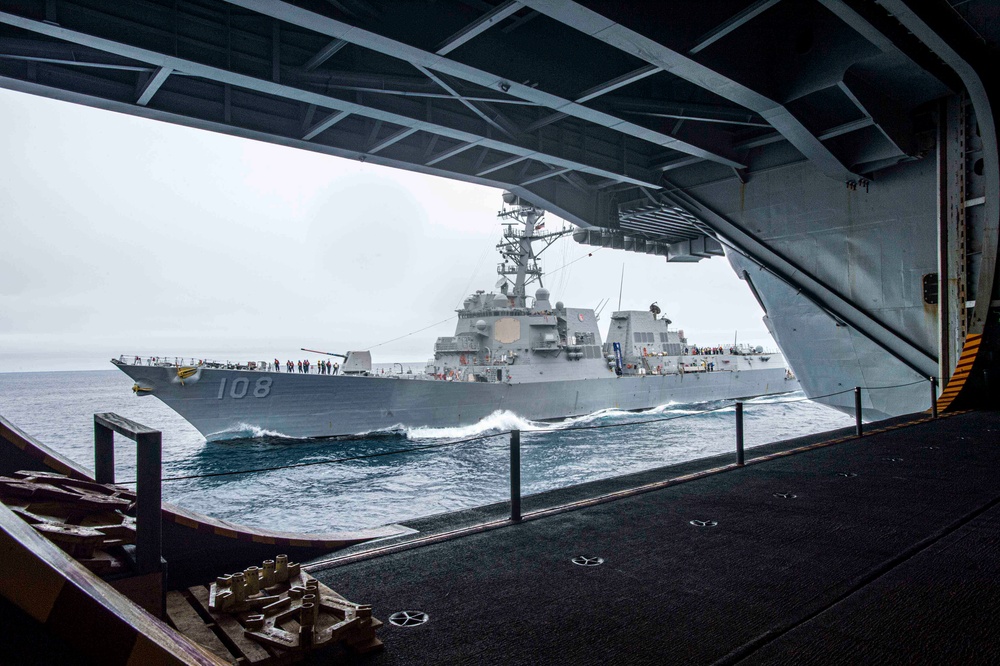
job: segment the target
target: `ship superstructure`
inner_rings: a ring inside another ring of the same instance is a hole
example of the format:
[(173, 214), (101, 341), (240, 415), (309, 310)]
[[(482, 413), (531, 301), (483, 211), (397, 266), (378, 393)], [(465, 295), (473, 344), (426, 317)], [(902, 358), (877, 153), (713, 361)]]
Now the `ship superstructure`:
[(475, 291), (458, 308), (455, 335), (437, 338), (433, 355), (422, 374), (373, 375), (369, 351), (356, 351), (345, 354), (345, 374), (314, 374), (282, 372), (266, 363), (232, 367), (204, 362), (193, 364), (115, 360), (117, 366), (135, 380), (135, 394), (157, 396), (209, 438), (237, 435), (257, 429), (297, 436), (349, 436), (397, 428), (462, 426), (472, 424), (501, 409), (535, 421), (583, 415), (607, 408), (642, 410), (673, 402), (691, 403), (785, 392), (798, 388), (779, 354), (764, 354), (760, 348), (701, 348), (690, 343), (653, 304), (648, 311), (613, 311), (607, 341), (603, 341), (594, 309), (566, 307), (561, 301), (554, 302), (544, 285), (539, 255), (567, 231), (544, 232), (543, 210), (506, 192), (499, 216), (503, 229), (496, 292)]
[[(568, 231), (543, 232), (543, 211), (508, 194), (503, 208), (498, 214), (503, 226), (503, 236), (497, 247), (501, 260), (497, 267), (499, 291), (490, 293), (480, 290), (467, 297), (459, 310), (455, 336), (437, 338), (434, 348), (434, 357), (428, 364), (426, 373), (437, 378), (490, 382), (526, 382), (549, 381), (555, 378), (596, 378), (608, 375), (595, 313), (592, 309), (566, 308), (562, 302), (552, 303), (550, 293), (542, 284), (543, 274), (538, 256)], [(533, 296), (528, 296), (528, 286), (538, 284)], [(536, 252), (534, 243), (542, 244), (542, 248)]]

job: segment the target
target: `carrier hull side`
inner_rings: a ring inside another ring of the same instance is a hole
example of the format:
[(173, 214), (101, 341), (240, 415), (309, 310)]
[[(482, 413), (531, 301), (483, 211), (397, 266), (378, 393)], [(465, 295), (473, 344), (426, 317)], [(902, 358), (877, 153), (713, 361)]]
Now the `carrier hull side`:
[(796, 381), (786, 379), (785, 367), (676, 375), (658, 375), (517, 384), (443, 381), (353, 376), (336, 376), (215, 369), (204, 369), (181, 384), (175, 368), (120, 364), (116, 366), (192, 424), (209, 440), (240, 436), (257, 429), (292, 437), (350, 436), (402, 427), (454, 427), (474, 424), (498, 410), (506, 410), (531, 420), (548, 420), (589, 414), (602, 409), (643, 410), (672, 402), (690, 403), (782, 393), (799, 388)]
[(930, 391), (927, 379), (856, 330), (836, 320), (801, 293), (738, 253), (732, 252), (726, 254), (737, 275), (749, 280), (766, 312), (764, 322), (783, 353), (785, 359), (799, 380), (807, 396), (817, 396), (815, 400), (852, 416), (855, 409), (852, 387), (862, 387), (862, 411), (865, 420), (880, 420), (928, 409)]

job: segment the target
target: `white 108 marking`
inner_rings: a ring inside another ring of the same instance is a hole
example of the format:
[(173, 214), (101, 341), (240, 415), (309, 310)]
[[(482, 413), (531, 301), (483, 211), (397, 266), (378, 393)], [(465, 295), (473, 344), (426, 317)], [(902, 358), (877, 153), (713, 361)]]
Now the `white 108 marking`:
[[(238, 377), (231, 383), (229, 395), (232, 399), (240, 399), (245, 397), (249, 390), (249, 379), (245, 377)], [(252, 395), (256, 398), (264, 398), (268, 396), (273, 382), (272, 378), (268, 377), (258, 378), (255, 384)], [(226, 391), (227, 378), (224, 377), (221, 381), (217, 399), (223, 399)]]
[(249, 380), (245, 377), (238, 377), (232, 382), (230, 390), (230, 397), (236, 399), (240, 399), (246, 396), (249, 384)]
[(253, 394), (257, 398), (263, 398), (269, 395), (272, 381), (270, 377), (259, 378), (256, 383)]

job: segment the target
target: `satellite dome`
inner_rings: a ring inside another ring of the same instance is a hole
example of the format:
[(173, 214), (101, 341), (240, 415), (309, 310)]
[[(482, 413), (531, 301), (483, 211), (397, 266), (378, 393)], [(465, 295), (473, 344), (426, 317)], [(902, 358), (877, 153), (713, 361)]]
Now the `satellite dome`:
[(516, 203), (518, 199), (517, 195), (514, 194), (508, 191), (504, 191), (502, 195), (503, 200), (506, 204), (511, 205)]
[(480, 333), (484, 333), (487, 327), (486, 321), (480, 319), (475, 322), (475, 327)]
[(563, 310), (564, 308), (564, 303), (561, 301), (557, 301), (554, 307), (558, 310)]

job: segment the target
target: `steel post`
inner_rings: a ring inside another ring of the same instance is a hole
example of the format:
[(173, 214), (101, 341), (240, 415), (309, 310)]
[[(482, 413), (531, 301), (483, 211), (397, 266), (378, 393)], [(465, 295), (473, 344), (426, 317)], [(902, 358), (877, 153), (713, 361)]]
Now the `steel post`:
[(113, 437), (116, 432), (136, 442), (137, 455), (136, 484), (136, 535), (135, 556), (137, 573), (143, 574), (161, 571), (162, 529), (161, 517), (162, 447), (162, 432), (147, 427), (113, 413), (95, 414), (95, 478), (102, 483), (114, 483)]
[(515, 429), (510, 432), (510, 491), (511, 521), (516, 522), (521, 520), (521, 493), (520, 489), (521, 481), (520, 477), (521, 473), (520, 464), (520, 431)]
[(741, 401), (736, 401), (736, 443), (737, 465), (744, 466), (744, 443), (743, 404)]
[(938, 417), (937, 396), (937, 378), (933, 376), (929, 377), (931, 389), (931, 406), (932, 418), (937, 419)]
[(139, 434), (136, 439), (137, 447), (137, 471), (136, 556), (137, 567), (141, 573), (160, 571), (162, 538), (161, 507), (161, 472), (162, 442), (161, 433), (157, 431)]
[(100, 422), (95, 417), (94, 428), (94, 451), (95, 461), (94, 465), (95, 479), (98, 483), (107, 484), (115, 484), (115, 476), (114, 437), (114, 431)]
[(856, 429), (856, 435), (860, 438), (863, 434), (862, 416), (861, 397), (861, 387), (855, 387), (854, 391), (855, 405)]

